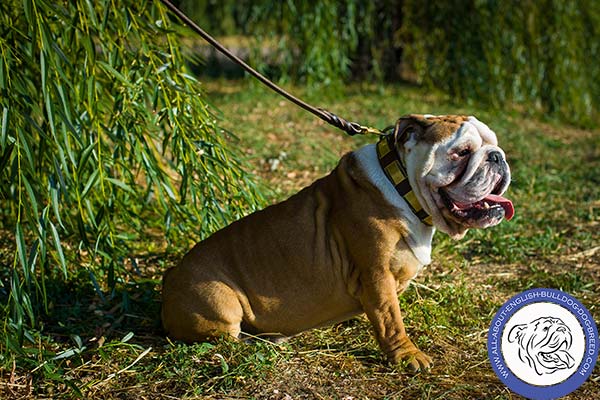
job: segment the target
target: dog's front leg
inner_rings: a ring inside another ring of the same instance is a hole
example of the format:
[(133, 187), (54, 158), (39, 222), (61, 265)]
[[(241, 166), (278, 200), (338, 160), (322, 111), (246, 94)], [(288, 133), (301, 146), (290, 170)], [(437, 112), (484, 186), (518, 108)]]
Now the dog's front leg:
[(397, 296), (395, 279), (391, 273), (384, 273), (378, 276), (372, 276), (362, 282), (361, 303), (367, 316), (374, 328), (377, 341), (391, 363), (395, 364), (406, 362), (409, 368), (415, 371), (429, 369), (432, 364), (432, 359), (417, 348), (407, 336), (401, 314)]

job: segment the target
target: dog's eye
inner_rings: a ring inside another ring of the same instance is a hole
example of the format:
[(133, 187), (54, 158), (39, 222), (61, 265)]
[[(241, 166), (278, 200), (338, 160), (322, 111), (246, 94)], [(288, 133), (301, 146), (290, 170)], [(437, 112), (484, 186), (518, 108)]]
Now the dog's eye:
[(462, 150), (457, 154), (461, 157), (465, 157), (471, 154), (471, 149), (467, 148)]

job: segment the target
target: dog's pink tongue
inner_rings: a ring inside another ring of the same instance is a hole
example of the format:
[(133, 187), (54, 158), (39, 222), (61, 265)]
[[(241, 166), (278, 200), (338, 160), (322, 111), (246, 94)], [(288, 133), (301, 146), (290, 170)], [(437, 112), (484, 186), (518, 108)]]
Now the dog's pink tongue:
[(505, 219), (508, 220), (512, 219), (514, 215), (514, 208), (512, 203), (510, 200), (499, 195), (490, 194), (483, 200), (487, 200), (491, 202), (499, 204), (504, 210), (505, 212)]

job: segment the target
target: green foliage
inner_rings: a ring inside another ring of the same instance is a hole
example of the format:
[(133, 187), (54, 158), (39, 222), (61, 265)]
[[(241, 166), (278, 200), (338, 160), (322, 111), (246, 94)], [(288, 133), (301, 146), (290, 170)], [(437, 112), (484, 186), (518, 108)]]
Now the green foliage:
[(206, 103), (199, 82), (187, 73), (178, 38), (164, 8), (153, 1), (87, 1), (51, 2), (43, 0), (12, 0), (0, 4), (0, 113), (2, 117), (0, 140), (0, 175), (2, 228), (14, 231), (15, 241), (14, 262), (0, 275), (10, 288), (10, 327), (24, 335), (23, 327), (34, 324), (36, 315), (47, 310), (46, 282), (50, 279), (66, 279), (71, 270), (85, 269), (99, 294), (127, 278), (124, 264), (130, 256), (130, 249), (140, 237), (164, 236), (168, 241), (203, 237), (256, 206), (259, 195), (238, 161), (239, 155), (229, 149), (225, 133), (217, 127), (215, 114)]
[(327, 0), (317, 2), (293, 1), (274, 2), (269, 0), (250, 2), (181, 0), (179, 4), (208, 29), (220, 35), (244, 35), (254, 39), (253, 63), (270, 75), (285, 80), (292, 79), (318, 89), (339, 88), (351, 78), (397, 80), (403, 76), (442, 89), (461, 101), (468, 100), (484, 101), (502, 107), (516, 103), (536, 112), (547, 113), (577, 124), (589, 126), (598, 122), (600, 103), (600, 65), (592, 60), (600, 60), (600, 2), (592, 0), (499, 1), (463, 0), (425, 2), (414, 0), (339, 1)]
[(600, 67), (593, 60), (600, 59), (600, 3), (592, 0), (578, 1), (547, 0), (543, 1), (457, 1), (437, 2), (406, 1), (404, 8), (404, 23), (401, 36), (406, 46), (406, 59), (413, 64), (421, 81), (442, 88), (456, 97), (487, 101), (499, 106), (514, 102), (555, 115), (580, 125), (590, 125), (597, 120), (600, 103)]
[(264, 72), (283, 81), (291, 79), (305, 83), (311, 88), (338, 88), (352, 76), (381, 78), (392, 73), (397, 67), (399, 50), (394, 44), (394, 32), (400, 25), (400, 7), (398, 1), (383, 1), (367, 2), (355, 0), (341, 2), (336, 0), (325, 0), (317, 2), (295, 1), (220, 1), (205, 0), (201, 1), (182, 0), (177, 3), (190, 16), (209, 31), (217, 35), (244, 35), (253, 38), (252, 63)]
[(246, 34), (255, 1), (247, 0), (172, 0), (171, 2), (184, 12), (207, 31), (216, 35), (225, 35)]
[(331, 86), (339, 83), (350, 73), (350, 55), (356, 49), (358, 42), (357, 20), (359, 16), (359, 8), (363, 8), (358, 1), (350, 1), (342, 4), (334, 0), (326, 0), (313, 3), (296, 1), (278, 2), (264, 1), (255, 6), (252, 16), (253, 32), (258, 35), (257, 48), (265, 37), (276, 41), (276, 52), (270, 57), (278, 62), (284, 77), (294, 77), (305, 82), (310, 86)]

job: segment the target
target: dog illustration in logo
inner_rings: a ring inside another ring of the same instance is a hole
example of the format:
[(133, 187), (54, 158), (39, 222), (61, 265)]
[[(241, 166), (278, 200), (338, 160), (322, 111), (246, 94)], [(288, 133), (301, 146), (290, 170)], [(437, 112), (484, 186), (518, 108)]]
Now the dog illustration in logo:
[(528, 364), (539, 375), (555, 373), (555, 371), (572, 368), (575, 364), (575, 360), (569, 353), (573, 341), (570, 328), (559, 318), (549, 317), (540, 317), (526, 324), (515, 325), (509, 332), (508, 339), (508, 343), (517, 343), (519, 347), (518, 355), (521, 361)]

